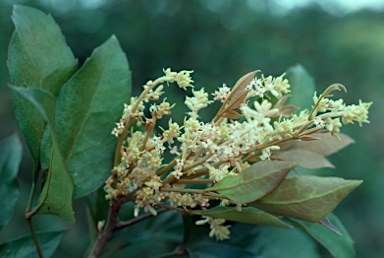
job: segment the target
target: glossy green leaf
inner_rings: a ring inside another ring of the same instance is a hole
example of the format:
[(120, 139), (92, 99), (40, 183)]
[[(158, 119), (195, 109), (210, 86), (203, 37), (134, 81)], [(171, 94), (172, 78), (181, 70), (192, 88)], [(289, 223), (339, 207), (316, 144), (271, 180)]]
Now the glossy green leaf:
[(353, 139), (346, 135), (341, 133), (339, 135), (340, 139), (328, 133), (316, 133), (311, 135), (312, 136), (320, 140), (308, 141), (296, 141), (289, 145), (289, 147), (275, 152), (273, 156), (280, 159), (288, 161), (295, 161), (300, 164), (300, 166), (307, 168), (335, 167), (324, 157), (332, 154), (337, 152), (352, 143), (354, 143)]
[(241, 211), (237, 211), (236, 207), (217, 207), (210, 209), (206, 210), (194, 211), (194, 213), (201, 215), (206, 216), (225, 219), (231, 221), (240, 222), (244, 223), (266, 225), (270, 225), (287, 228), (290, 228), (291, 226), (285, 223), (276, 217), (263, 211), (257, 209), (253, 207), (242, 207)]
[(317, 223), (311, 223), (295, 219), (290, 219), (294, 225), (300, 228), (317, 241), (329, 251), (333, 257), (346, 258), (355, 257), (354, 242), (341, 222), (335, 214), (329, 214), (327, 217), (332, 224), (340, 231), (342, 235), (339, 235), (327, 228)]
[(237, 202), (246, 203), (254, 201), (258, 199), (271, 191), (283, 181), (292, 168), (296, 166), (297, 162), (275, 161), (262, 161), (254, 164), (247, 170), (236, 176), (229, 176), (224, 178), (212, 187), (206, 190), (215, 191)]
[[(4, 258), (9, 258), (13, 257), (22, 258), (38, 258), (35, 245), (31, 235), (27, 235), (22, 237), (5, 242), (0, 244), (0, 256)], [(61, 231), (41, 232), (37, 233), (37, 237), (44, 257), (51, 257), (54, 252), (55, 251), (66, 232), (66, 230), (59, 230)]]
[(304, 67), (298, 64), (298, 65), (292, 67), (287, 70), (286, 78), (288, 79), (291, 86), (291, 90), (292, 96), (288, 99), (287, 104), (296, 106), (300, 108), (300, 110), (306, 109), (310, 110), (313, 103), (313, 97), (315, 90), (315, 84), (313, 79), (305, 69)]
[(213, 242), (201, 241), (188, 246), (187, 245), (187, 250), (190, 258), (198, 258), (202, 257), (207, 258), (214, 258), (218, 257), (223, 258), (232, 258), (236, 257), (247, 258), (256, 258), (261, 257), (256, 255), (253, 253), (238, 247), (229, 245), (222, 243), (217, 242), (215, 243)]
[[(12, 19), (16, 28), (9, 46), (8, 61), (8, 66), (12, 83), (18, 86), (45, 89), (55, 96), (57, 96), (62, 86), (73, 74), (77, 67), (77, 63), (71, 51), (68, 47), (58, 25), (54, 21), (51, 16), (45, 14), (35, 9), (19, 5), (15, 5), (13, 11)], [(37, 110), (30, 102), (26, 102), (17, 95), (13, 95), (14, 108), (17, 121), (25, 138), (35, 164), (35, 171), (39, 168), (40, 142), (45, 125), (44, 121)]]
[(288, 258), (292, 257), (297, 258), (320, 258), (315, 242), (298, 228), (286, 229), (268, 226), (261, 226), (251, 229), (250, 235), (247, 239), (242, 241), (246, 244), (242, 245), (243, 249), (267, 258), (282, 258), (286, 257)]
[(0, 197), (1, 195), (0, 204), (1, 209), (0, 218), (0, 230), (8, 223), (12, 216), (14, 211), (14, 208), (19, 197), (20, 192), (17, 183), (17, 175), (22, 156), (22, 145), (20, 139), (16, 133), (3, 140), (0, 143)]
[(301, 219), (306, 221), (317, 222), (328, 215), (339, 203), (352, 190), (363, 182), (359, 180), (346, 180), (341, 178), (333, 177), (301, 176), (296, 176), (285, 180), (273, 191), (255, 202), (249, 204), (249, 205), (276, 215)]
[(84, 65), (68, 82), (62, 89), (57, 101), (56, 116), (56, 123), (57, 135), (66, 165), (74, 180), (75, 186), (74, 198), (82, 197), (98, 189), (108, 176), (112, 167), (117, 142), (117, 138), (110, 133), (121, 116), (123, 109), (123, 104), (129, 101), (131, 90), (131, 78), (127, 59), (115, 36), (112, 37), (99, 47), (95, 49), (91, 57), (86, 61)]
[(41, 115), (47, 122), (51, 132), (51, 140), (52, 144), (51, 161), (48, 174), (37, 204), (38, 213), (47, 213), (57, 215), (61, 217), (71, 224), (75, 222), (74, 214), (72, 206), (72, 197), (74, 185), (71, 177), (66, 167), (60, 148), (59, 148), (54, 128), (53, 129), (54, 113), (56, 98), (48, 92), (44, 90), (33, 88), (11, 87), (14, 93), (24, 98), (24, 101), (28, 101), (34, 105), (39, 111)]

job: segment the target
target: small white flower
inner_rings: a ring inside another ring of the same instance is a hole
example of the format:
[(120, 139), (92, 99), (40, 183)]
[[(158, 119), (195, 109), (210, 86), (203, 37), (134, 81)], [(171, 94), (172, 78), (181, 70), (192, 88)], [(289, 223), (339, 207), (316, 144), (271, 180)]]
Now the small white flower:
[(217, 90), (219, 91), (215, 91), (215, 92), (211, 94), (214, 96), (214, 100), (216, 100), (222, 102), (226, 101), (231, 92), (231, 90), (226, 84), (222, 84), (224, 85)]
[(320, 117), (315, 117), (313, 121), (313, 122), (315, 126), (320, 128), (323, 127), (324, 127), (325, 123)]

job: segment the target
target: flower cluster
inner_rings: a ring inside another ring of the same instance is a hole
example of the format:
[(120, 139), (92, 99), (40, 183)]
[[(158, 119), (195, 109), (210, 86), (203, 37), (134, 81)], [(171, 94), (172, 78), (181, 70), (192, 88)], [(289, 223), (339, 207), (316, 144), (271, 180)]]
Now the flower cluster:
[[(284, 103), (290, 90), (289, 81), (282, 75), (278, 77), (266, 76), (256, 76), (255, 72), (244, 77), (231, 89), (224, 84), (215, 91), (211, 100), (203, 88), (199, 90), (192, 90), (193, 97), (186, 97), (185, 104), (189, 110), (182, 125), (169, 119), (167, 129), (161, 128), (161, 133), (155, 136), (153, 132), (157, 121), (170, 114), (174, 106), (164, 99), (160, 104), (156, 104), (164, 92), (164, 84), (176, 83), (182, 88), (192, 87), (191, 71), (174, 72), (167, 68), (163, 76), (153, 81), (148, 81), (144, 86), (144, 90), (140, 96), (131, 98), (130, 104), (126, 104), (121, 118), (111, 133), (120, 139), (114, 167), (104, 187), (107, 199), (117, 199), (124, 196), (131, 196), (135, 204), (135, 217), (141, 209), (156, 216), (156, 208), (161, 207), (183, 211), (192, 211), (197, 208), (204, 209), (209, 206), (211, 200), (219, 200), (223, 206), (234, 205), (241, 207), (241, 203), (236, 203), (220, 195), (197, 189), (193, 185), (203, 185), (207, 187), (220, 181), (227, 176), (235, 176), (248, 168), (252, 163), (264, 160), (270, 160), (274, 152), (280, 150), (280, 144), (289, 141), (309, 139), (310, 135), (316, 132), (327, 132), (337, 136), (343, 123), (368, 123), (368, 109), (372, 103), (364, 103), (360, 101), (358, 105), (346, 105), (342, 99), (336, 100), (329, 99), (329, 93), (335, 90), (345, 89), (340, 85), (332, 85), (321, 95), (314, 94), (312, 110), (303, 110), (297, 114), (289, 113), (290, 109)], [(221, 240), (229, 238), (229, 226), (223, 226), (225, 220), (207, 217), (196, 224), (209, 223), (211, 228), (210, 236)], [(211, 121), (206, 122), (199, 120), (198, 112), (215, 101), (222, 102), (222, 107)], [(132, 131), (133, 121), (138, 125), (145, 125), (145, 131)], [(175, 158), (167, 162), (165, 156), (166, 151)], [(147, 107), (151, 116), (145, 115)]]
[(217, 219), (209, 217), (203, 216), (204, 219), (195, 222), (196, 225), (203, 225), (207, 223), (210, 224), (210, 228), (211, 230), (209, 234), (210, 238), (211, 237), (215, 236), (217, 240), (222, 240), (229, 239), (230, 232), (229, 229), (230, 225), (227, 225), (225, 226), (221, 224), (225, 223), (225, 219)]

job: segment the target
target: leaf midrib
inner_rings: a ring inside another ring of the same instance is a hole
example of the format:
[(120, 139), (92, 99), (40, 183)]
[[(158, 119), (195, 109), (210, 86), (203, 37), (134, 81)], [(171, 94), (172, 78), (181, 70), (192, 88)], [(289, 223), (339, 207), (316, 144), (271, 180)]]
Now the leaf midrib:
[[(113, 58), (110, 54), (107, 62), (105, 62), (105, 63), (103, 71), (100, 77), (99, 78), (97, 85), (94, 89), (94, 94), (92, 94), (91, 101), (90, 101), (88, 106), (88, 110), (86, 114), (82, 120), (82, 123), (71, 145), (69, 154), (68, 155), (65, 159), (66, 164), (67, 162), (73, 154), (73, 150), (83, 129), (85, 125), (85, 122), (90, 114), (90, 107), (91, 107), (97, 91), (100, 86), (100, 83), (105, 75), (105, 71), (106, 71), (112, 58)], [(82, 71), (86, 64), (83, 67), (79, 72), (79, 73)], [(73, 78), (75, 77), (77, 73), (76, 73)]]

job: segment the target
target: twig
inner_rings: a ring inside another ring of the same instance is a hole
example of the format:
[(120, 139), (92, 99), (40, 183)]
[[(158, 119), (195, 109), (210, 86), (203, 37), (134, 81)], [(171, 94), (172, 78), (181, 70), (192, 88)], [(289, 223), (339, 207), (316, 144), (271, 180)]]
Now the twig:
[(39, 258), (43, 258), (43, 254), (38, 240), (33, 225), (32, 221), (32, 217), (26, 217), (26, 219), (27, 221), (31, 232), (32, 238), (34, 242)]
[(98, 257), (105, 246), (107, 242), (112, 236), (113, 232), (115, 231), (117, 226), (119, 223), (119, 211), (121, 207), (122, 206), (115, 201), (117, 200), (111, 200), (110, 202), (110, 206), (107, 224), (106, 225), (103, 230), (98, 236), (96, 241), (88, 257), (90, 258), (94, 258)]
[[(150, 213), (147, 213), (140, 216), (130, 220), (123, 222), (117, 223), (119, 224), (115, 227), (115, 231), (122, 229), (126, 227), (131, 226), (148, 218), (152, 217), (154, 216)], [(157, 215), (158, 215), (168, 210), (164, 208), (157, 210)]]

